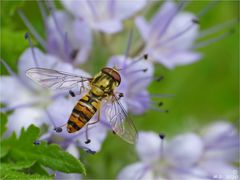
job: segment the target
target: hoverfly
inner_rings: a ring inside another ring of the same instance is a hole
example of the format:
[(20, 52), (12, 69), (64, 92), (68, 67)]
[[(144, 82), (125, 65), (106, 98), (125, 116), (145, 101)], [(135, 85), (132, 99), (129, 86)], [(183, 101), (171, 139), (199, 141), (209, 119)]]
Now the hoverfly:
[[(102, 104), (105, 100), (112, 105), (106, 109), (106, 113), (109, 119), (109, 123), (114, 133), (115, 133), (124, 140), (129, 143), (133, 144), (135, 141), (137, 136), (137, 132), (135, 127), (132, 121), (127, 114), (127, 113), (123, 106), (119, 100), (122, 96), (123, 98), (123, 93), (114, 92), (116, 88), (120, 85), (121, 81), (121, 77), (117, 68), (104, 67), (101, 71), (92, 78), (88, 78), (51, 69), (39, 68), (32, 68), (26, 71), (26, 75), (35, 82), (41, 86), (45, 88), (55, 89), (71, 89), (79, 84), (80, 88), (80, 94), (82, 89), (86, 88), (83, 84), (87, 82), (89, 87), (88, 91), (83, 97), (79, 99), (77, 103), (73, 109), (71, 114), (67, 123), (67, 130), (70, 134), (80, 130), (85, 124), (88, 128), (89, 125), (94, 124), (100, 121), (100, 113)], [(91, 123), (87, 122), (97, 113), (98, 113), (97, 121)], [(86, 133), (87, 141), (84, 143), (89, 143), (90, 141)]]

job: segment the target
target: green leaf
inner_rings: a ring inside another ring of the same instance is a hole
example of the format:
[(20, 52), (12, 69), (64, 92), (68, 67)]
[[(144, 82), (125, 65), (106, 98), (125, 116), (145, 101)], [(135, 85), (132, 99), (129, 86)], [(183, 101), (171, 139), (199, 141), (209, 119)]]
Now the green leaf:
[(1, 167), (0, 168), (3, 169), (19, 170), (28, 168), (32, 166), (35, 162), (33, 161), (19, 161), (21, 162), (11, 163), (1, 163)]
[(40, 163), (36, 162), (37, 163), (34, 163), (33, 167), (32, 165), (30, 169), (32, 169), (30, 170), (38, 174), (43, 175), (48, 175), (48, 173), (43, 167)]
[(1, 169), (1, 176), (0, 174), (1, 179), (30, 179), (28, 180), (32, 179), (36, 179), (39, 180), (39, 179), (43, 180), (47, 179), (45, 180), (54, 179), (50, 176), (46, 176), (37, 174), (27, 174), (23, 172), (13, 170), (5, 169)]
[(1, 179), (52, 179), (52, 177), (47, 174), (47, 175), (32, 174), (26, 173), (25, 174), (24, 170), (30, 168), (36, 162), (32, 161), (19, 161), (21, 162), (13, 163), (1, 163), (0, 169), (1, 173)]
[(7, 128), (6, 127), (7, 122), (7, 118), (6, 114), (1, 113), (0, 116), (0, 136), (2, 136), (4, 132), (5, 132)]
[(58, 145), (54, 144), (49, 145), (45, 142), (43, 142), (39, 145), (34, 145), (33, 143), (39, 136), (39, 129), (32, 125), (26, 131), (23, 129), (19, 138), (19, 139), (13, 136), (8, 139), (7, 139), (2, 142), (2, 147), (6, 146), (8, 147), (8, 151), (7, 158), (8, 156), (11, 160), (18, 161), (35, 161), (44, 166), (51, 168), (52, 170), (56, 170), (67, 173), (81, 173), (86, 174), (85, 169), (82, 163), (77, 159), (70, 154), (62, 150)]
[(16, 141), (16, 134), (14, 133), (6, 140), (1, 140), (0, 145), (1, 149), (0, 153), (0, 157), (1, 159), (6, 156), (10, 149), (11, 149), (12, 145), (11, 143)]
[[(1, 58), (6, 61), (9, 66), (15, 71), (17, 70), (17, 68), (16, 64), (20, 54), (23, 53), (24, 49), (25, 49), (29, 46), (27, 41), (24, 38), (24, 33), (25, 35), (26, 31), (18, 31), (5, 27), (3, 28), (2, 28), (0, 33), (2, 38), (1, 39)], [(7, 74), (7, 72), (4, 66), (1, 66), (1, 74)]]

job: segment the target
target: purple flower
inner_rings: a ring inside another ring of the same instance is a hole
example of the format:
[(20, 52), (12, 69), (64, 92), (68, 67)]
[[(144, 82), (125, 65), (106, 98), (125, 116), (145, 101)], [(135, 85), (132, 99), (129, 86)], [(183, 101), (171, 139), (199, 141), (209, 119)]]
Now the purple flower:
[(199, 25), (193, 22), (196, 18), (192, 13), (184, 12), (180, 12), (180, 7), (172, 1), (166, 1), (162, 6), (159, 12), (155, 15), (150, 23), (147, 23), (143, 17), (137, 17), (135, 22), (143, 39), (145, 43), (145, 47), (144, 51), (149, 54), (149, 55), (154, 61), (162, 64), (168, 68), (172, 68), (178, 65), (191, 63), (201, 58), (200, 53), (196, 53), (191, 49), (194, 42), (198, 35)]
[(115, 66), (120, 69), (121, 80), (121, 84), (120, 85), (117, 89), (117, 91), (122, 93), (124, 94), (124, 98), (123, 98), (126, 104), (128, 111), (133, 113), (136, 114), (140, 114), (144, 112), (151, 107), (151, 104), (150, 95), (147, 90), (148, 85), (150, 84), (153, 79), (153, 73), (154, 69), (152, 64), (146, 60), (145, 61), (142, 57), (138, 60), (134, 60), (130, 58), (126, 58), (123, 56), (114, 56), (112, 57), (111, 57), (108, 63), (109, 68), (110, 67), (114, 67)]
[[(226, 177), (231, 175), (235, 175), (236, 169), (231, 163), (234, 162), (233, 158), (236, 158), (239, 150), (239, 136), (234, 127), (226, 122), (219, 122), (208, 127), (206, 131), (208, 133), (203, 136), (202, 137), (193, 133), (186, 133), (175, 137), (168, 142), (164, 142), (158, 135), (152, 132), (140, 132), (138, 141), (136, 145), (136, 150), (141, 161), (125, 167), (118, 175), (118, 179), (170, 179), (174, 180), (181, 179), (193, 180), (208, 179), (219, 179), (219, 177)], [(230, 152), (231, 149), (231, 154), (227, 153), (223, 156), (224, 152)], [(210, 151), (213, 156), (209, 156)]]
[(90, 24), (90, 25), (94, 30), (99, 31), (106, 33), (110, 33), (109, 34), (118, 32), (122, 30), (122, 21), (130, 17), (140, 10), (145, 6), (147, 1), (145, 0), (124, 1), (116, 0), (107, 0), (103, 1), (85, 0), (77, 1), (79, 0), (62, 0), (62, 4), (73, 14), (77, 17), (83, 19)]
[[(69, 72), (84, 76), (90, 76), (85, 72), (79, 69), (75, 69), (69, 64), (61, 62), (56, 56), (49, 55), (42, 53), (39, 49), (33, 48), (34, 56), (32, 53), (32, 49), (27, 49), (20, 57), (18, 64), (18, 75), (12, 72), (5, 62), (2, 62), (10, 72), (12, 76), (2, 76), (0, 81), (1, 103), (5, 103), (5, 107), (0, 110), (3, 112), (14, 110), (14, 112), (9, 116), (8, 127), (8, 131), (15, 131), (19, 134), (22, 127), (27, 127), (31, 124), (36, 124), (34, 125), (39, 126), (44, 123), (51, 124), (45, 117), (46, 112), (50, 104), (60, 101), (66, 93), (62, 91), (51, 91), (40, 87), (33, 83), (26, 77), (25, 73), (28, 68), (39, 66), (37, 67), (49, 68)], [(62, 104), (62, 106), (66, 107), (66, 104)]]
[[(199, 20), (209, 9), (209, 5), (205, 8), (195, 15), (191, 13), (182, 11), (185, 7), (188, 2), (182, 2), (177, 4), (170, 0), (168, 0), (162, 5), (160, 10), (155, 15), (150, 22), (147, 22), (141, 15), (135, 19), (135, 23), (139, 31), (144, 43), (141, 50), (148, 54), (153, 61), (161, 64), (168, 68), (174, 68), (175, 66), (182, 65), (190, 64), (197, 61), (202, 57), (201, 53), (196, 52), (196, 49), (206, 46), (212, 43), (216, 42), (230, 34), (232, 32), (226, 32), (219, 36), (204, 40), (199, 39), (204, 38), (219, 31), (224, 28), (233, 26), (238, 22), (234, 21), (229, 21), (215, 26), (200, 32), (199, 31)], [(197, 44), (194, 42), (198, 40)]]
[[(65, 12), (61, 11), (55, 11), (53, 16), (48, 17), (46, 21), (47, 41), (48, 47), (47, 49), (49, 53), (58, 56), (66, 61), (71, 62), (74, 64), (80, 64), (84, 63), (87, 59), (91, 50), (92, 44), (92, 35), (89, 27), (87, 23), (83, 20), (77, 18), (73, 19), (70, 15)], [(62, 27), (58, 30), (57, 24)]]
[(43, 2), (40, 1), (38, 2), (43, 19), (45, 26), (45, 32), (47, 39), (46, 40), (42, 38), (31, 24), (27, 18), (22, 11), (19, 11), (19, 14), (23, 21), (30, 31), (31, 33), (41, 45), (49, 54), (54, 55), (64, 62), (70, 63), (76, 65), (84, 63), (88, 59), (92, 46), (92, 36), (89, 25), (83, 20), (78, 18), (74, 18), (69, 14), (63, 11), (55, 11), (54, 5), (51, 1), (47, 1), (47, 4), (52, 13), (48, 16), (44, 7)]

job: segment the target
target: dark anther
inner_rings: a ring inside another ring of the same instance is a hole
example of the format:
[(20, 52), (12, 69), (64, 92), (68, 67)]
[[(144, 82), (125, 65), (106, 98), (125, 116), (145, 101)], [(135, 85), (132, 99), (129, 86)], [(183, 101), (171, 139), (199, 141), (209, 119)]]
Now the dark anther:
[(148, 58), (148, 54), (144, 54), (144, 59), (147, 60)]
[(165, 110), (165, 113), (169, 113), (169, 110)]
[(157, 78), (156, 81), (159, 82), (165, 77), (161, 76)]
[(159, 136), (161, 140), (162, 138), (162, 141), (165, 137), (165, 135), (160, 133)]
[(71, 90), (69, 90), (69, 94), (73, 97), (75, 97), (75, 93)]
[(57, 127), (53, 129), (58, 133), (61, 133), (62, 132), (62, 128), (61, 127)]
[(123, 93), (119, 93), (119, 98), (124, 97), (124, 94)]
[(71, 51), (70, 56), (71, 59), (75, 59), (79, 51), (78, 49), (75, 49)]
[(85, 144), (89, 144), (91, 141), (92, 140), (88, 139), (85, 141)]
[(91, 154), (96, 154), (96, 151), (93, 151), (89, 149), (85, 151), (88, 153)]
[(24, 36), (25, 40), (29, 38), (29, 32), (26, 32)]
[(192, 19), (192, 22), (198, 24), (199, 24), (199, 20), (197, 19)]
[(41, 143), (41, 141), (39, 140), (37, 140), (32, 143), (35, 145), (40, 145)]
[(112, 130), (113, 134), (117, 134), (115, 133), (117, 132), (113, 131)]
[(158, 106), (162, 106), (163, 104), (163, 102), (159, 102), (158, 105)]
[(142, 72), (147, 72), (148, 69), (146, 68), (142, 70), (144, 71)]

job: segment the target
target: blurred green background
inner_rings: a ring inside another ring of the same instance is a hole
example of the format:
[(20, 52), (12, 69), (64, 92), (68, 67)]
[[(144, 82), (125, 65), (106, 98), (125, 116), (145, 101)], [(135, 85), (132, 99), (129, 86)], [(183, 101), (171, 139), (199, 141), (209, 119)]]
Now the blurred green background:
[[(142, 115), (133, 118), (138, 130), (153, 131), (166, 134), (167, 138), (179, 133), (190, 131), (197, 131), (205, 125), (218, 120), (225, 120), (230, 121), (237, 126), (239, 119), (239, 25), (236, 23), (234, 33), (220, 41), (198, 50), (204, 55), (201, 60), (193, 64), (184, 66), (180, 66), (170, 71), (159, 65), (156, 68), (156, 75), (162, 75), (166, 78), (160, 82), (153, 82), (148, 89), (153, 93), (172, 94), (171, 98), (156, 99), (157, 102), (161, 101), (164, 102), (164, 109), (168, 109), (170, 113), (162, 113), (153, 111), (149, 111)], [(22, 9), (39, 33), (44, 36), (44, 26), (36, 1), (1, 1), (1, 58), (5, 60), (11, 67), (15, 71), (17, 71), (17, 62), (20, 55), (28, 46), (28, 42), (24, 40), (24, 34), (28, 30), (18, 16), (17, 9)], [(81, 159), (86, 166), (87, 172), (87, 178), (114, 178), (120, 170), (127, 164), (135, 162), (137, 158), (134, 147), (117, 138), (113, 134), (109, 134), (107, 138), (104, 142), (101, 151), (93, 156), (81, 151)], [(223, 22), (233, 19), (239, 19), (239, 1), (220, 1), (217, 5), (210, 10), (207, 14), (200, 19), (200, 28), (205, 29)], [(100, 35), (94, 32), (94, 45), (90, 59), (83, 67), (94, 73), (100, 69), (113, 54), (107, 49), (103, 48)], [(109, 43), (113, 43), (114, 54), (122, 54), (126, 45), (128, 30), (111, 37), (106, 37)], [(194, 13), (198, 12), (210, 2), (208, 1), (193, 1), (187, 6), (186, 10)], [(154, 2), (154, 4), (147, 13), (149, 19), (159, 8), (162, 2)], [(7, 74), (5, 69), (1, 66), (1, 74)], [(136, 41), (139, 37), (136, 29), (134, 37)], [(129, 22), (125, 22), (126, 28), (129, 29), (130, 19)], [(35, 45), (41, 48), (37, 42), (33, 40)], [(58, 8), (61, 8), (60, 3), (56, 1)]]

